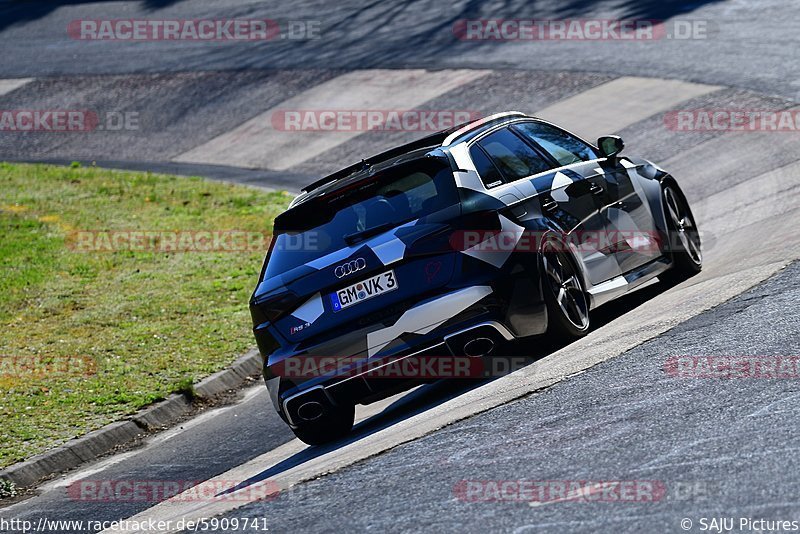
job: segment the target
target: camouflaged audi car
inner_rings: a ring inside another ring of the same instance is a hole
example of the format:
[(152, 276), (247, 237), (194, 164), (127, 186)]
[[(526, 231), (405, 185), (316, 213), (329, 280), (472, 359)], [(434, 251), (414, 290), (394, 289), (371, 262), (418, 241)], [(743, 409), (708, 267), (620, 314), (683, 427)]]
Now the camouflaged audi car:
[(621, 156), (622, 140), (614, 136), (601, 137), (595, 146), (548, 122), (513, 111), (484, 118), (371, 157), (307, 186), (274, 222), (274, 237), (250, 304), (256, 340), (264, 360), (264, 377), (276, 410), (302, 441), (316, 445), (345, 436), (353, 426), (355, 404), (372, 402), (421, 383), (419, 374), (381, 374), (381, 367), (423, 358), (460, 357), (484, 361), (516, 338), (539, 335), (573, 338), (589, 332), (591, 310), (657, 277), (675, 282), (701, 271), (699, 233), (684, 195), (673, 177), (649, 161)]

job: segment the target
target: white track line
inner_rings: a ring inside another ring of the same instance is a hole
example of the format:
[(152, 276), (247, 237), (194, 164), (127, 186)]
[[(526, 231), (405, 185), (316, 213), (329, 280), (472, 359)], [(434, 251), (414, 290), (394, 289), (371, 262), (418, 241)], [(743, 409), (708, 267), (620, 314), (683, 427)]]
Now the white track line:
[(563, 100), (536, 112), (536, 116), (549, 120), (589, 140), (593, 140), (602, 135), (615, 133), (636, 122), (672, 108), (676, 105), (692, 98), (718, 90), (718, 86), (704, 85), (673, 80), (633, 77), (621, 77)]
[(273, 128), (272, 117), (275, 112), (301, 110), (403, 110), (412, 109), (436, 97), (489, 74), (487, 70), (453, 70), (433, 71), (415, 70), (365, 70), (351, 72), (315, 86), (306, 91), (251, 119), (233, 130), (178, 156), (174, 161), (198, 163), (232, 165), (275, 170), (286, 170), (360, 135), (364, 131), (285, 131)]
[[(785, 215), (800, 208), (798, 197), (800, 193), (800, 160), (780, 168), (770, 171), (755, 178), (726, 189), (692, 204), (692, 208), (701, 230), (706, 227), (719, 234), (731, 233), (748, 225), (756, 224), (773, 217)], [(748, 209), (741, 209), (745, 205)]]
[(27, 84), (33, 80), (33, 78), (21, 78), (17, 79), (0, 79), (0, 96), (4, 95), (13, 91)]
[[(767, 168), (774, 165), (764, 154), (780, 151), (789, 154), (796, 154), (798, 146), (798, 132), (766, 132), (733, 132), (718, 136), (673, 156), (658, 164), (669, 171), (680, 183), (693, 205), (701, 197), (685, 184), (688, 180), (697, 184), (697, 192), (702, 194), (704, 184), (719, 182), (723, 177), (741, 175), (743, 167), (758, 168)], [(793, 108), (786, 110), (795, 113), (800, 112), (800, 108)]]

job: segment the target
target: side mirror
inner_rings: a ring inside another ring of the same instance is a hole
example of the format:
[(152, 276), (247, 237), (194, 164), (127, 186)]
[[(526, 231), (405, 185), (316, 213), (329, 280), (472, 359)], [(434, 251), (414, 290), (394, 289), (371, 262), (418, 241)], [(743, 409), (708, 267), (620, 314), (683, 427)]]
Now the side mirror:
[(624, 143), (621, 137), (611, 135), (613, 136), (603, 136), (598, 139), (598, 145), (601, 155), (610, 159), (615, 157), (624, 149)]

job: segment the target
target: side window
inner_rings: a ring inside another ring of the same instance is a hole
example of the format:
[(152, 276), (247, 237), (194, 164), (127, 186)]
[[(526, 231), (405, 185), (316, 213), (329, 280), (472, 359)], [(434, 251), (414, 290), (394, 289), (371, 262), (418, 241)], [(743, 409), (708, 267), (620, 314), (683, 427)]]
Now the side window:
[(551, 168), (550, 164), (523, 140), (508, 129), (504, 128), (485, 137), (478, 142), (487, 152), (507, 181), (512, 181), (547, 171)]
[(557, 128), (543, 123), (533, 122), (514, 124), (513, 128), (519, 132), (525, 137), (535, 142), (551, 155), (559, 164), (563, 166), (582, 161), (587, 161), (599, 158), (593, 148), (579, 139)]
[(502, 177), (496, 167), (481, 148), (474, 144), (470, 149), (470, 155), (472, 160), (481, 179), (486, 187), (489, 188), (499, 185), (503, 182)]

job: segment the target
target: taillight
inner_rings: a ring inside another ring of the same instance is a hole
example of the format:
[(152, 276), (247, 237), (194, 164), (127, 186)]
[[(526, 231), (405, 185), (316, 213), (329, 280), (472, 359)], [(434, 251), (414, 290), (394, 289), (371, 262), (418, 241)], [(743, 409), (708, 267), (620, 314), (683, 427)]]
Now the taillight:
[(264, 296), (256, 300), (251, 300), (250, 305), (251, 316), (255, 328), (267, 322), (274, 322), (284, 315), (292, 311), (297, 301), (297, 297), (292, 293), (284, 292), (278, 295), (264, 298)]
[(466, 250), (495, 236), (501, 231), (501, 224), (497, 211), (491, 210), (489, 211), (481, 211), (468, 214), (461, 217), (456, 227), (453, 231), (450, 237), (450, 246), (453, 251), (461, 251)]

